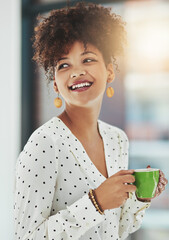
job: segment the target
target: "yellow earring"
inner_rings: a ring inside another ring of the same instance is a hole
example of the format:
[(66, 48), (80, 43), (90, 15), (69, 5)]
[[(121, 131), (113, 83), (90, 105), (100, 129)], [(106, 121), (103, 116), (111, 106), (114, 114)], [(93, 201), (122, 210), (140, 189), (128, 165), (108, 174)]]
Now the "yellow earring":
[(58, 108), (60, 108), (62, 105), (62, 101), (60, 97), (59, 99), (59, 94), (58, 92), (58, 97), (54, 99), (54, 105)]
[(107, 96), (110, 98), (114, 95), (114, 89), (112, 87), (108, 87), (106, 91)]
[[(60, 97), (59, 99), (59, 91), (58, 93), (58, 97), (54, 99), (54, 105), (58, 108), (60, 108), (62, 105), (62, 101)], [(53, 80), (55, 81), (55, 76), (53, 76)], [(55, 87), (54, 86), (54, 88), (55, 88)]]

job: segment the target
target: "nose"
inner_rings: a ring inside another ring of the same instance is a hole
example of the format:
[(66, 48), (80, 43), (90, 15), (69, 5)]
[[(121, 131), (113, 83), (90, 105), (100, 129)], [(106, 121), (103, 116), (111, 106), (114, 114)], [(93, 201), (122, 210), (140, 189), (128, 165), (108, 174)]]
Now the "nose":
[(82, 70), (84, 71), (79, 71), (73, 72), (70, 76), (70, 78), (72, 78), (85, 75), (86, 73), (86, 71)]

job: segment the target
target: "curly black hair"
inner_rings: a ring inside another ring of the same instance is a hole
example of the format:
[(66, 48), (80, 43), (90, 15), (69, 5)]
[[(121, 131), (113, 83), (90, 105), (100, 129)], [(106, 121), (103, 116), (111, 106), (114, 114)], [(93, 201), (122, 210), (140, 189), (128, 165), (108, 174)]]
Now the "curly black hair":
[(106, 8), (101, 5), (91, 3), (79, 2), (74, 6), (55, 10), (51, 11), (48, 17), (37, 16), (37, 20), (42, 20), (34, 29), (34, 35), (31, 40), (33, 41), (34, 55), (32, 59), (44, 68), (48, 83), (53, 80), (54, 68), (56, 67), (57, 61), (60, 57), (68, 53), (71, 47), (75, 41), (79, 41), (83, 43), (86, 50), (87, 43), (94, 45), (102, 54), (106, 67), (108, 63), (112, 62), (116, 65), (116, 69), (118, 69), (115, 56), (121, 55), (124, 49), (124, 45), (126, 42), (126, 34), (125, 27), (126, 23), (122, 21), (121, 16), (111, 12), (111, 8)]

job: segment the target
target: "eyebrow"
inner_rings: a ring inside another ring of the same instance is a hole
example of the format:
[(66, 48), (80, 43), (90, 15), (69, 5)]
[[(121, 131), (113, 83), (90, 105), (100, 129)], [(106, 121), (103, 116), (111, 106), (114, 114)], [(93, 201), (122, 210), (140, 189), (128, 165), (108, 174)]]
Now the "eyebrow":
[[(97, 57), (97, 54), (91, 51), (86, 51), (82, 53), (81, 56), (82, 56), (86, 55), (90, 53), (96, 55)], [(57, 63), (62, 60), (69, 59), (66, 57), (61, 57), (63, 58), (59, 58), (57, 62)]]

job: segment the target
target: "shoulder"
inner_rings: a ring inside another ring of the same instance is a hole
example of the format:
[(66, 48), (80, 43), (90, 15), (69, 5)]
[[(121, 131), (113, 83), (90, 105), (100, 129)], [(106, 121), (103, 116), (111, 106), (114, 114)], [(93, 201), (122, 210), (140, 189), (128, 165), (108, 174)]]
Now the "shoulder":
[(55, 121), (55, 118), (52, 118), (40, 126), (35, 130), (34, 131), (29, 138), (28, 142), (29, 141), (31, 141), (33, 139), (45, 139), (50, 140), (55, 142), (59, 138), (61, 131), (57, 121)]
[(31, 149), (33, 152), (33, 150), (37, 151), (43, 148), (44, 149), (48, 148), (53, 149), (56, 151), (57, 145), (56, 143), (59, 138), (60, 134), (60, 132), (59, 128), (57, 124), (54, 120), (54, 118), (51, 119), (40, 126), (31, 134), (24, 147), (23, 151), (27, 151)]
[(56, 133), (52, 135), (52, 131), (49, 129), (52, 129), (52, 124), (51, 120), (50, 120), (36, 129), (31, 135), (28, 140), (24, 146), (17, 159), (17, 167), (22, 166), (29, 166), (30, 168), (34, 168), (38, 169), (38, 167), (42, 168), (42, 167), (45, 163), (46, 169), (55, 169), (56, 165), (56, 156), (58, 152), (58, 148), (56, 143), (55, 145), (55, 141), (54, 135), (56, 135)]
[(108, 135), (113, 137), (114, 136), (119, 137), (117, 138), (121, 139), (121, 141), (128, 142), (128, 138), (126, 134), (122, 129), (112, 125), (101, 120), (99, 120), (100, 125), (101, 123), (102, 128), (106, 133)]

